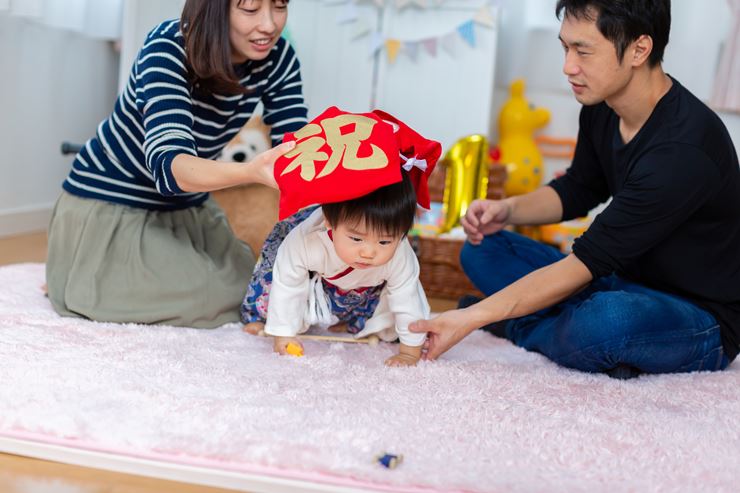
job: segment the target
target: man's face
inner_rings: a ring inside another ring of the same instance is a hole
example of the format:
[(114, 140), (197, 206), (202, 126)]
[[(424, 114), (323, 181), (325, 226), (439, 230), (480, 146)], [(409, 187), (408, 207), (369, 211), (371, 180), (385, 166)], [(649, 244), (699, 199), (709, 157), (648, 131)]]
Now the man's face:
[[(627, 63), (629, 52), (629, 46), (621, 63), (617, 57), (616, 49), (613, 43), (604, 37), (598, 29), (594, 20), (589, 20), (584, 18), (578, 19), (572, 16), (565, 15), (562, 22), (559, 37), (565, 52), (565, 59), (563, 70), (568, 79), (577, 100), (584, 105), (591, 105), (617, 98), (625, 89), (632, 75), (631, 65)], [(595, 19), (596, 15), (592, 12), (591, 16)]]

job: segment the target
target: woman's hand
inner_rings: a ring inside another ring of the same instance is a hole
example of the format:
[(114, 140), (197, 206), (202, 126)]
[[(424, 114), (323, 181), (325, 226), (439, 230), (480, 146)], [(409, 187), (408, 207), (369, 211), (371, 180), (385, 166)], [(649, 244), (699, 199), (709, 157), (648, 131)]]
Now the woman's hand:
[(294, 149), (296, 145), (295, 141), (289, 141), (278, 145), (266, 151), (261, 153), (248, 163), (247, 166), (251, 167), (253, 172), (253, 182), (260, 183), (269, 186), (273, 188), (277, 188), (277, 184), (274, 176), (274, 166), (275, 162), (278, 158)]
[(470, 332), (462, 322), (466, 316), (461, 310), (451, 310), (440, 314), (436, 317), (429, 320), (419, 320), (410, 324), (408, 329), (412, 332), (420, 333), (427, 332), (427, 351), (423, 357), (425, 360), (433, 360), (437, 358), (459, 342)]

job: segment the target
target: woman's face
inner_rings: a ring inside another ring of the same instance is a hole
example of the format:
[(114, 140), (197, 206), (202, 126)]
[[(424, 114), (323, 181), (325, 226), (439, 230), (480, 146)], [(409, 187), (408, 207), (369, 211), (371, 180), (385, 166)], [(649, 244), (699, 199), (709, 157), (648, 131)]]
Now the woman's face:
[(267, 56), (278, 40), (286, 23), (288, 0), (232, 0), (230, 12), (230, 29), (231, 59), (234, 64), (244, 63), (248, 60), (262, 60)]

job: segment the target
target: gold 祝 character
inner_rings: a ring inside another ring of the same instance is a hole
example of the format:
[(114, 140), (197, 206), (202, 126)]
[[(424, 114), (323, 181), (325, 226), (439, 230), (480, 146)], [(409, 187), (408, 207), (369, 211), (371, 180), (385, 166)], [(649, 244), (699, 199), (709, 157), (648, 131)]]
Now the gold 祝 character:
[[(326, 140), (320, 137), (313, 137), (321, 132), (319, 125), (313, 124), (308, 125), (295, 134), (296, 138), (300, 141), (294, 150), (284, 155), (288, 158), (297, 157), (290, 165), (285, 168), (281, 175), (291, 172), (300, 167), (300, 176), (306, 181), (311, 181), (315, 178), (321, 178), (334, 172), (341, 162), (345, 168), (355, 170), (378, 169), (388, 165), (389, 159), (382, 149), (371, 143), (372, 152), (370, 156), (362, 158), (358, 156), (360, 144), (369, 138), (376, 123), (373, 119), (360, 115), (342, 115), (324, 120), (320, 123), (326, 134)], [(322, 171), (316, 176), (316, 162), (328, 159)], [(318, 151), (324, 144), (328, 144), (332, 151), (331, 156)], [(342, 129), (346, 129), (350, 125), (354, 126), (354, 131), (342, 134)]]
[(281, 176), (291, 172), (300, 167), (300, 176), (306, 181), (312, 181), (316, 175), (315, 164), (316, 161), (325, 161), (329, 156), (324, 152), (319, 152), (319, 150), (326, 142), (322, 137), (312, 137), (315, 135), (321, 133), (321, 127), (316, 124), (309, 124), (304, 127), (295, 133), (295, 137), (299, 142), (293, 150), (285, 154), (286, 158), (298, 157), (287, 166), (281, 174)]

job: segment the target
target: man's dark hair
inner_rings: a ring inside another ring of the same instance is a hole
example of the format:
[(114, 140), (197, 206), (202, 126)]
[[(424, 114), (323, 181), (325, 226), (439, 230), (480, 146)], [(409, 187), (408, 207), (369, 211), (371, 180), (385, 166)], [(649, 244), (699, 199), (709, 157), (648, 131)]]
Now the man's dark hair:
[(647, 35), (651, 37), (653, 42), (653, 47), (648, 60), (649, 67), (654, 67), (662, 62), (665, 48), (668, 43), (671, 19), (670, 6), (670, 0), (558, 0), (556, 7), (556, 14), (559, 20), (562, 14), (578, 19), (595, 20), (597, 27), (604, 37), (614, 44), (620, 64), (623, 59), (627, 46), (642, 35)]
[(395, 237), (406, 235), (413, 225), (416, 211), (416, 193), (407, 172), (401, 169), (402, 181), (382, 187), (362, 197), (341, 202), (321, 204), (324, 216), (333, 229), (340, 223), (358, 224), (364, 222), (365, 227), (377, 233), (390, 235)]
[[(200, 93), (243, 94), (248, 92), (239, 82), (239, 77), (231, 60), (230, 23), (231, 0), (186, 0), (180, 19), (180, 27), (184, 40), (188, 78), (195, 91)], [(246, 0), (238, 0), (241, 5)], [(289, 0), (279, 0), (287, 4)]]

